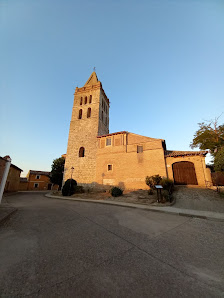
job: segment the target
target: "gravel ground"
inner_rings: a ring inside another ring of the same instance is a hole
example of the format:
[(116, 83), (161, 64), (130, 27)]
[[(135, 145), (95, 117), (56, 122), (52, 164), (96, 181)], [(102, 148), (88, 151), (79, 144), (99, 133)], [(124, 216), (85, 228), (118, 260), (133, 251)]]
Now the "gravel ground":
[(196, 210), (208, 211), (217, 212), (224, 212), (224, 198), (219, 195), (216, 191), (209, 189), (200, 188), (194, 187), (178, 186), (173, 194), (176, 200), (176, 205), (175, 203), (174, 208), (182, 208)]

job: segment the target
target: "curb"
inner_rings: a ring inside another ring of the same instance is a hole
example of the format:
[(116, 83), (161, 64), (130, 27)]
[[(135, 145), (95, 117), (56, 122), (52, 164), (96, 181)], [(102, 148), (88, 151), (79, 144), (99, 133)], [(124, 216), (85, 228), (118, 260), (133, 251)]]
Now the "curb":
[(15, 208), (12, 210), (2, 218), (0, 220), (0, 225), (4, 223), (10, 216), (11, 218), (11, 215), (15, 213), (15, 212), (19, 209)]
[[(164, 208), (172, 208), (171, 206), (165, 207), (167, 206), (161, 207), (149, 206), (138, 204), (129, 203), (121, 202), (93, 200), (75, 198), (71, 198), (49, 195), (51, 194), (46, 194), (45, 197), (56, 199), (75, 201), (82, 202), (86, 202), (100, 204), (110, 205), (122, 207), (126, 207), (144, 210), (165, 213), (175, 215), (184, 216), (194, 218), (206, 219), (208, 220), (223, 221), (224, 223), (224, 213), (220, 213), (201, 211), (191, 210), (187, 213), (187, 209), (183, 210), (178, 208), (173, 207), (171, 211)], [(211, 213), (207, 215), (203, 213)]]

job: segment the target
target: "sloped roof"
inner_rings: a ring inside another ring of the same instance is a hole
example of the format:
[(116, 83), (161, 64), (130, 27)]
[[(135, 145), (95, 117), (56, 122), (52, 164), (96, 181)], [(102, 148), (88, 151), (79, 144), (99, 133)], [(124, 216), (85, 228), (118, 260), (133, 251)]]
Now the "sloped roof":
[[(14, 169), (21, 171), (19, 172), (23, 172), (23, 170), (15, 165), (11, 163), (10, 166), (11, 167), (16, 168)], [(7, 161), (7, 159), (8, 157), (11, 158), (8, 156), (2, 157), (0, 155), (0, 159)]]
[(84, 86), (93, 85), (97, 83), (98, 83), (98, 79), (95, 71), (94, 70), (85, 84)]
[(24, 177), (20, 177), (20, 182), (28, 182), (28, 179)]
[(119, 134), (124, 134), (129, 132), (126, 131), (119, 131), (121, 132), (117, 132), (103, 135), (97, 136), (97, 138), (106, 137)]
[(170, 150), (166, 150), (165, 153), (165, 157), (170, 157), (187, 156), (197, 156), (197, 155), (201, 156), (205, 156), (208, 152), (209, 151), (178, 151)]
[(30, 169), (29, 174), (38, 175), (44, 175), (49, 176), (50, 174), (50, 172), (44, 171), (39, 171), (31, 170)]
[(109, 136), (121, 134), (130, 134), (138, 136), (144, 138), (148, 140), (157, 140), (166, 141), (162, 139), (158, 139), (144, 136), (136, 134), (131, 132), (125, 131), (119, 131), (121, 132), (116, 132), (108, 134), (102, 135), (97, 136), (97, 138), (107, 137)]

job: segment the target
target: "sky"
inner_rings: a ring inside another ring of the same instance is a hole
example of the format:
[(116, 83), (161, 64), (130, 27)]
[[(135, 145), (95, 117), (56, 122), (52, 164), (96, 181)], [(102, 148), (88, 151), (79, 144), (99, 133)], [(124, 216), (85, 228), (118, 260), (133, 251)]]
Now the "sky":
[[(0, 156), (10, 155), (12, 163), (23, 169), (22, 177), (30, 170), (50, 171), (53, 159), (57, 158), (66, 152), (75, 88), (83, 86), (96, 66), (97, 75), (110, 101), (110, 133), (124, 130), (149, 137), (165, 139), (168, 150), (191, 150), (189, 146), (198, 127), (198, 123), (218, 117), (224, 110), (224, 0), (219, 0), (69, 0), (0, 0), (0, 132)], [(219, 119), (220, 124), (224, 122), (224, 113)]]

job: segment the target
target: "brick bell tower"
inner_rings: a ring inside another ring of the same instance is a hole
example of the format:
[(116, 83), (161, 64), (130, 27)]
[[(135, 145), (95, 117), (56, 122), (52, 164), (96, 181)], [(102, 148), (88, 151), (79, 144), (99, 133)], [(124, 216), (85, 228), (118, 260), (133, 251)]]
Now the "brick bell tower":
[[(89, 186), (96, 181), (96, 164), (97, 142), (97, 136), (104, 135), (109, 133), (109, 101), (95, 72), (95, 70), (89, 78), (83, 87), (79, 88), (77, 87), (74, 94), (74, 100), (68, 140), (64, 174), (64, 182), (72, 177), (74, 179), (80, 184), (84, 186)], [(71, 169), (73, 166), (74, 170)]]

